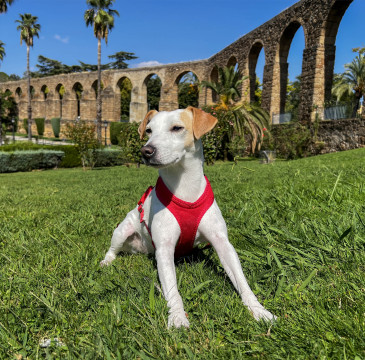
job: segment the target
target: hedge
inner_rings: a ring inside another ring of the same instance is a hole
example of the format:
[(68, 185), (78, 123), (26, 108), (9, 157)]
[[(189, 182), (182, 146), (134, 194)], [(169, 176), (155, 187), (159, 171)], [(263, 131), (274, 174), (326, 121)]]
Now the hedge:
[(118, 145), (118, 137), (122, 130), (125, 125), (125, 123), (117, 122), (111, 122), (110, 125), (110, 140), (111, 144), (116, 145)]
[(55, 138), (59, 138), (60, 130), (60, 118), (52, 118), (51, 121), (52, 128)]
[[(1, 151), (10, 152), (18, 150), (24, 151), (29, 150), (51, 150), (62, 151), (65, 155), (60, 163), (58, 167), (62, 168), (66, 168), (81, 167), (81, 160), (78, 152), (75, 146), (69, 145), (43, 145), (30, 143), (30, 142), (23, 141), (21, 142), (17, 142), (13, 144), (5, 145), (1, 147)], [(114, 166), (121, 165), (126, 162), (124, 157), (122, 151), (118, 149), (114, 149), (104, 148), (106, 149), (96, 150), (96, 167), (110, 166)]]
[(38, 150), (34, 151), (24, 151), (4, 152), (0, 152), (0, 173), (6, 173), (22, 171), (30, 171), (36, 169), (44, 169), (57, 167), (61, 161), (64, 156), (64, 152), (60, 151), (48, 150)]
[(35, 121), (38, 135), (41, 136), (45, 135), (44, 134), (45, 124), (45, 119), (43, 118), (35, 118)]

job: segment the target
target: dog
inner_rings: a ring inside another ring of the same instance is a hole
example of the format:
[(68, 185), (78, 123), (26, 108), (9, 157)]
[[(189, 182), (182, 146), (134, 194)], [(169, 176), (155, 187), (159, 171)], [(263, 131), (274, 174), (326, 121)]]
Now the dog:
[(100, 266), (110, 265), (119, 252), (155, 254), (160, 282), (169, 310), (168, 327), (189, 327), (189, 323), (177, 285), (174, 258), (187, 254), (197, 245), (208, 242), (215, 250), (227, 274), (241, 298), (256, 320), (274, 321), (276, 317), (262, 306), (250, 288), (243, 273), (238, 256), (228, 239), (226, 223), (214, 198), (208, 179), (204, 176), (203, 169), (204, 158), (201, 137), (213, 129), (217, 122), (215, 117), (199, 109), (190, 107), (169, 112), (152, 110), (147, 113), (138, 130), (141, 139), (147, 134), (149, 138), (146, 144), (141, 149), (143, 161), (147, 165), (158, 169), (159, 178), (155, 187), (150, 187), (143, 195), (136, 208), (130, 212), (114, 231), (109, 248)]

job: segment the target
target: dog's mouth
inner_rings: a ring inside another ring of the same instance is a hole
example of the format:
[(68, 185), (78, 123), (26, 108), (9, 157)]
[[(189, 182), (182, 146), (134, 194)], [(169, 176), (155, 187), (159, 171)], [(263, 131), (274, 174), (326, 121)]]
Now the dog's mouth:
[(176, 158), (172, 161), (166, 162), (168, 163), (156, 161), (157, 160), (153, 158), (149, 159), (144, 157), (142, 157), (142, 159), (145, 165), (150, 166), (156, 168), (164, 168), (172, 165), (177, 163), (180, 159), (178, 157)]

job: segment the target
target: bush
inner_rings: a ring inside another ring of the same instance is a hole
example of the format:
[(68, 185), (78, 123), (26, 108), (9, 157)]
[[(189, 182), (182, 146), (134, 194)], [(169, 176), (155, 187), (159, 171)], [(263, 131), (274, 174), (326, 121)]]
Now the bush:
[(30, 171), (36, 169), (42, 169), (53, 168), (58, 166), (64, 154), (62, 151), (46, 150), (37, 150), (35, 151), (26, 151), (4, 152), (0, 152), (0, 173), (5, 173), (23, 171)]
[(88, 168), (92, 169), (95, 165), (96, 161), (96, 156), (95, 151), (100, 146), (96, 138), (95, 125), (91, 123), (87, 123), (82, 120), (78, 120), (74, 122), (66, 124), (65, 135), (75, 143), (75, 146), (80, 155), (82, 165), (84, 169)]
[(312, 143), (312, 137), (310, 129), (303, 125), (298, 122), (288, 124), (284, 124), (273, 127), (271, 131), (271, 136), (264, 138), (263, 149), (275, 150), (278, 157), (289, 159), (301, 158), (308, 155), (309, 148)]
[(138, 131), (139, 123), (134, 122), (132, 123), (121, 123), (122, 127), (121, 132), (118, 136), (118, 142), (122, 149), (122, 155), (125, 160), (130, 162), (139, 163), (141, 162), (141, 153), (140, 149), (144, 144), (146, 140), (140, 140), (140, 135), (139, 137)]
[(58, 167), (67, 168), (77, 167), (81, 166), (81, 159), (79, 154), (75, 146), (69, 145), (45, 145), (35, 144), (31, 142), (24, 141), (20, 141), (13, 144), (6, 145), (1, 147), (1, 151), (10, 152), (18, 150), (24, 151), (27, 150), (51, 150), (60, 151), (64, 152), (65, 155)]
[(111, 122), (110, 125), (110, 140), (111, 144), (116, 145), (118, 145), (118, 137), (121, 132), (123, 127), (123, 123), (119, 122)]
[(45, 123), (45, 119), (43, 118), (36, 118), (35, 121), (37, 129), (37, 132), (39, 136), (43, 136), (44, 134)]
[(60, 130), (60, 118), (52, 118), (51, 121), (52, 128), (54, 135), (55, 138), (59, 138)]
[(95, 167), (107, 167), (121, 165), (124, 163), (123, 154), (122, 150), (116, 149), (112, 149), (107, 148), (103, 149), (97, 149), (96, 152), (96, 158)]

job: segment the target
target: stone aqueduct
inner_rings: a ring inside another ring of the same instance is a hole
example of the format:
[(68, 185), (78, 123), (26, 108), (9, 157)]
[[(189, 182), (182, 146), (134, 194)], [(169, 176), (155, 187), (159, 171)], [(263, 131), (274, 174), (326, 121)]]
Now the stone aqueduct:
[[(250, 77), (246, 84), (249, 90), (246, 95), (248, 101), (254, 94), (256, 64), (260, 53), (264, 48), (265, 62), (263, 80), (262, 106), (272, 114), (284, 111), (288, 70), (288, 55), (292, 40), (297, 30), (302, 26), (306, 42), (302, 60), (302, 87), (299, 114), (300, 120), (310, 120), (315, 104), (321, 106), (330, 97), (335, 59), (335, 41), (340, 22), (346, 10), (353, 0), (301, 0), (262, 25), (237, 40), (209, 59), (150, 67), (121, 70), (110, 70), (102, 72), (102, 82), (104, 87), (102, 95), (103, 101), (102, 116), (105, 121), (120, 121), (120, 90), (119, 85), (124, 78), (128, 78), (132, 85), (130, 112), (130, 121), (140, 121), (147, 111), (147, 81), (153, 75), (158, 75), (162, 83), (159, 110), (172, 110), (178, 108), (178, 84), (182, 76), (188, 72), (193, 72), (199, 80), (213, 80), (217, 78), (216, 66), (237, 65), (241, 73)], [(79, 112), (84, 120), (94, 120), (96, 116), (96, 97), (94, 89), (97, 76), (95, 72), (79, 73), (32, 79), (31, 84), (34, 90), (32, 100), (33, 118), (42, 117), (49, 119), (53, 117), (61, 117), (66, 120), (75, 118)], [(7, 88), (14, 93), (19, 109), (19, 118), (27, 118), (27, 101), (26, 80), (0, 83), (0, 89), (4, 92)], [(199, 106), (214, 103), (214, 95), (208, 90), (204, 89), (199, 92)], [(76, 84), (82, 84), (83, 92), (79, 105), (76, 97), (75, 88)], [(65, 91), (61, 101), (58, 90), (63, 84)], [(47, 96), (43, 90), (49, 88)]]

